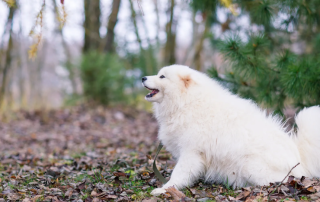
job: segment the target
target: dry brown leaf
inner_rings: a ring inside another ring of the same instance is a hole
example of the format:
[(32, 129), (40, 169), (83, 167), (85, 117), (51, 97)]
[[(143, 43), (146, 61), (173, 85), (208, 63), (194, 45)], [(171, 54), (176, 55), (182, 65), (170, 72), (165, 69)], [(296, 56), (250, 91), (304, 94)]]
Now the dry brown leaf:
[(127, 177), (128, 179), (129, 175), (128, 174), (121, 172), (114, 172), (113, 174), (114, 176), (121, 177), (122, 176), (123, 177)]
[(316, 183), (317, 183), (317, 181), (311, 180), (308, 178), (304, 178), (303, 181), (301, 181), (305, 188), (307, 188), (311, 186)]
[(290, 183), (293, 179), (294, 181), (294, 175), (293, 177), (292, 175), (288, 177), (287, 183)]
[(103, 192), (95, 196), (101, 198), (102, 198), (108, 195), (108, 193), (107, 192)]
[(243, 191), (247, 191), (251, 192), (251, 188), (249, 187), (243, 187), (242, 189)]
[(308, 191), (314, 193), (312, 192), (316, 192), (316, 189), (312, 186), (311, 186), (307, 188)]
[(105, 197), (103, 198), (110, 199), (117, 199), (119, 197), (115, 195), (108, 195)]
[(318, 192), (320, 192), (320, 186), (313, 186), (314, 189)]
[(155, 202), (159, 201), (155, 198), (150, 198), (152, 199), (145, 199), (141, 201), (143, 202)]
[(73, 193), (73, 190), (70, 190), (68, 194), (68, 198), (70, 199)]
[(86, 181), (83, 182), (78, 185), (78, 188), (81, 190), (85, 189), (85, 185)]
[(31, 199), (33, 200), (31, 201), (35, 202), (44, 195), (37, 195)]
[(251, 197), (247, 197), (245, 201), (246, 202), (253, 202), (258, 201), (256, 199), (260, 197), (253, 196), (249, 196)]
[(97, 192), (93, 190), (91, 193), (91, 196), (97, 196)]
[(164, 189), (172, 196), (174, 200), (181, 200), (186, 197), (185, 194), (178, 190), (173, 186), (170, 186), (172, 187), (168, 187), (167, 189)]
[(243, 200), (249, 196), (251, 192), (246, 190), (242, 192), (236, 197), (236, 200)]
[(93, 198), (92, 202), (99, 202), (102, 201), (98, 198)]
[(320, 193), (319, 192), (311, 195), (309, 195), (309, 196), (312, 201), (319, 200), (320, 196)]

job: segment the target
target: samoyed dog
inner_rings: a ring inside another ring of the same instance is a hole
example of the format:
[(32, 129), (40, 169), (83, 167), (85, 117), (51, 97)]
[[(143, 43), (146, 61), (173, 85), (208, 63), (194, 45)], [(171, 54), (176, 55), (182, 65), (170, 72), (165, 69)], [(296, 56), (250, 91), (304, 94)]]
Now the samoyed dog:
[(172, 65), (161, 69), (157, 75), (142, 77), (143, 86), (152, 91), (144, 98), (148, 101), (153, 102), (154, 113), (159, 125), (158, 137), (168, 151), (177, 159), (177, 163), (168, 182), (161, 188), (154, 189), (151, 194), (156, 195), (162, 194), (170, 186), (180, 189), (191, 185), (202, 176), (208, 182), (227, 183), (231, 186), (238, 187), (249, 185), (265, 185), (271, 182), (281, 181), (296, 164), (301, 163), (290, 173), (296, 177), (306, 176), (311, 177), (320, 177), (320, 107), (316, 106), (302, 110), (296, 117), (296, 121), (298, 128), (297, 134), (286, 132), (280, 119), (267, 114), (251, 101), (233, 94), (223, 87), (217, 82), (204, 74), (185, 66), (179, 65)]

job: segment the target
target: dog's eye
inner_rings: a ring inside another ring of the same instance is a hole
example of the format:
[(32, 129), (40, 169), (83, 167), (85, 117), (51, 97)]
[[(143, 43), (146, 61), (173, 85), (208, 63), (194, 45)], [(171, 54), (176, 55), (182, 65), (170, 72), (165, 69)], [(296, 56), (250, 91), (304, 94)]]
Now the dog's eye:
[(166, 77), (163, 75), (160, 76), (161, 79)]

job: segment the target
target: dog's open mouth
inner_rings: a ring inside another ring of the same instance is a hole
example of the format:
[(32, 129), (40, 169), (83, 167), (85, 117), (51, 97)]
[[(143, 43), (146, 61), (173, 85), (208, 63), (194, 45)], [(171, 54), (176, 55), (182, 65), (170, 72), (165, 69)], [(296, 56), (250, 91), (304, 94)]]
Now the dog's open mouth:
[(159, 91), (158, 89), (151, 89), (145, 86), (147, 89), (153, 91), (149, 93), (145, 96), (148, 98), (150, 98), (157, 94)]

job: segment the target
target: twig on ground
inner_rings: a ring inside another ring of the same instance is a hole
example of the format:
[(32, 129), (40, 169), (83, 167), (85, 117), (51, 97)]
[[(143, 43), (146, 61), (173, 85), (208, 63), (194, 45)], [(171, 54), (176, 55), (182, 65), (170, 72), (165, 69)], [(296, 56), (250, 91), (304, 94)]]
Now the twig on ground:
[(293, 167), (291, 169), (285, 177), (276, 187), (273, 191), (268, 194), (268, 199), (269, 201), (269, 196), (275, 192), (278, 188), (279, 187), (283, 184), (284, 180), (287, 178), (294, 168), (295, 168), (301, 163), (298, 163)]

